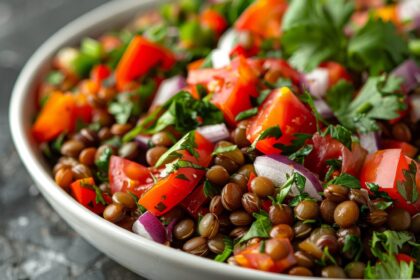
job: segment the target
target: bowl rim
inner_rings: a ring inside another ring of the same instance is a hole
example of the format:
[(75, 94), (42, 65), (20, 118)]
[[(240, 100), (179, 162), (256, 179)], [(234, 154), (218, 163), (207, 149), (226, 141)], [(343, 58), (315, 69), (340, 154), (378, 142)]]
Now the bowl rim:
[(70, 40), (79, 40), (85, 35), (82, 33), (90, 33), (100, 24), (110, 20), (118, 14), (122, 14), (131, 9), (142, 10), (155, 7), (166, 1), (158, 0), (114, 0), (101, 5), (77, 18), (60, 29), (42, 44), (29, 59), (19, 74), (12, 91), (9, 108), (9, 124), (13, 141), (19, 156), (26, 169), (32, 177), (33, 181), (39, 182), (37, 186), (43, 194), (47, 193), (56, 200), (60, 200), (65, 211), (73, 213), (91, 227), (107, 231), (112, 238), (121, 239), (130, 242), (134, 250), (147, 251), (176, 264), (193, 266), (204, 272), (209, 271), (219, 271), (227, 277), (231, 275), (245, 279), (297, 279), (297, 277), (284, 274), (271, 273), (234, 266), (190, 254), (149, 240), (107, 221), (81, 205), (68, 194), (56, 185), (49, 171), (35, 156), (34, 149), (29, 138), (30, 133), (25, 126), (28, 121), (24, 116), (27, 101), (26, 96), (36, 88), (36, 81), (39, 80), (40, 71), (45, 61), (50, 62), (53, 55)]

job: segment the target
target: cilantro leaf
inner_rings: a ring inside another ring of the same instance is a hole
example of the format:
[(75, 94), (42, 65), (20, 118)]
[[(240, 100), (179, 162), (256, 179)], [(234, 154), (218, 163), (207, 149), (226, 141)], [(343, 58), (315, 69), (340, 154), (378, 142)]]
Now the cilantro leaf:
[(319, 123), (322, 122), (322, 123), (327, 125), (328, 124), (322, 116), (321, 116), (316, 107), (313, 99), (309, 92), (306, 89), (303, 94), (300, 97), (300, 99), (310, 107), (315, 117), (316, 121), (316, 123), (317, 131), (320, 132), (320, 130)]
[[(277, 194), (274, 200), (274, 203), (278, 204), (282, 204), (285, 199), (291, 192), (292, 187), (295, 186), (298, 190), (300, 194), (302, 194), (304, 190), (306, 181), (306, 178), (302, 175), (296, 172), (293, 172), (292, 174), (287, 177), (287, 179), (280, 188), (280, 190)], [(310, 197), (308, 196), (306, 197), (301, 197), (304, 198)]]
[(351, 131), (344, 127), (345, 126), (337, 125), (329, 125), (321, 135), (322, 136), (331, 135), (331, 137), (339, 141), (344, 145), (350, 150), (351, 150), (352, 146), (352, 142), (353, 140)]
[(187, 151), (192, 155), (197, 158), (198, 154), (196, 150), (197, 146), (196, 142), (195, 141), (195, 131), (190, 131), (190, 132), (186, 134), (176, 143), (161, 156), (157, 162), (156, 161), (155, 167), (160, 167), (163, 163), (167, 162), (172, 161), (183, 156), (178, 151), (182, 150), (186, 150)]
[(313, 145), (304, 145), (298, 150), (290, 155), (289, 154), (289, 159), (290, 159), (298, 163), (303, 165), (304, 163), (305, 157), (309, 155), (312, 151), (313, 149)]
[(409, 170), (404, 170), (402, 171), (405, 179), (404, 181), (398, 181), (397, 184), (398, 191), (403, 198), (410, 203), (412, 203), (416, 202), (419, 198), (419, 194), (417, 189), (416, 180), (417, 167), (415, 162), (413, 161), (412, 161), (409, 166)]
[(408, 56), (408, 45), (400, 35), (399, 35), (395, 25), (390, 22), (385, 22), (381, 19), (375, 18), (372, 17), (362, 28), (358, 30), (354, 36), (350, 39), (348, 47), (348, 63), (351, 68), (358, 71), (362, 71), (368, 69), (371, 75), (376, 75), (384, 71), (389, 71), (402, 62)]
[(238, 147), (237, 145), (230, 145), (228, 146), (219, 146), (213, 151), (212, 156), (214, 156), (220, 154), (227, 153), (235, 150), (239, 148)]
[(273, 126), (271, 127), (270, 127), (261, 132), (258, 137), (254, 140), (250, 147), (250, 150), (255, 150), (256, 146), (258, 142), (267, 138), (275, 137), (273, 138), (278, 139), (283, 135), (279, 126)]
[(365, 269), (364, 278), (369, 279), (412, 279), (414, 270), (414, 263), (409, 261), (409, 263), (402, 261), (398, 262), (395, 256), (391, 254), (384, 254), (379, 258), (380, 262), (377, 262), (373, 267), (369, 263)]
[(103, 151), (95, 162), (95, 164), (98, 168), (99, 172), (100, 172), (107, 175), (108, 173), (109, 163), (111, 155), (112, 157), (113, 152), (112, 148), (110, 146), (106, 146)]
[(240, 241), (241, 243), (255, 237), (267, 238), (270, 236), (269, 233), (271, 229), (272, 225), (270, 220), (268, 214), (262, 210), (258, 213), (253, 213), (254, 218), (256, 219), (252, 224), (250, 228), (246, 234), (242, 237)]
[(282, 40), (282, 45), (286, 54), (291, 56), (289, 60), (293, 66), (299, 70), (310, 71), (316, 67), (322, 62), (327, 60), (344, 61), (346, 54), (346, 48), (347, 40), (343, 31), (343, 27), (348, 21), (354, 9), (353, 5), (350, 1), (340, 0), (328, 0), (324, 1), (314, 0), (309, 0), (305, 1), (292, 1), (283, 19), (282, 27), (283, 31)]
[(327, 163), (329, 167), (326, 173), (325, 177), (325, 181), (328, 181), (331, 177), (334, 171), (338, 171), (341, 170), (342, 166), (342, 160), (338, 159), (328, 159), (330, 160), (326, 160), (326, 164)]
[(84, 188), (86, 188), (94, 191), (95, 193), (95, 202), (98, 204), (107, 205), (107, 204), (103, 196), (101, 189), (97, 186), (96, 185), (87, 183), (83, 181), (81, 181), (81, 186)]
[(223, 262), (227, 260), (232, 253), (233, 251), (233, 243), (231, 239), (225, 236), (224, 238), (224, 242), (225, 246), (223, 252), (217, 255), (214, 259), (215, 261), (219, 262)]
[(374, 197), (378, 198), (382, 198), (386, 200), (387, 201), (393, 201), (391, 197), (390, 197), (388, 193), (384, 192), (379, 190), (379, 185), (370, 182), (366, 182), (366, 185), (373, 194)]
[(383, 232), (374, 232), (372, 236), (371, 247), (372, 254), (377, 257), (380, 257), (384, 252), (390, 254), (397, 254), (404, 244), (412, 240), (412, 236), (409, 233), (401, 231), (387, 230)]
[(258, 112), (258, 108), (256, 107), (240, 112), (235, 118), (235, 121), (241, 121), (245, 119), (247, 119), (251, 117), (256, 115)]
[(393, 76), (386, 77), (384, 76), (372, 76), (367, 81), (354, 100), (351, 100), (351, 93), (347, 91), (340, 102), (332, 102), (334, 95), (326, 99), (333, 110), (335, 115), (343, 126), (353, 131), (357, 130), (361, 133), (367, 133), (372, 131), (379, 130), (375, 120), (390, 120), (399, 116), (398, 112), (405, 107), (403, 96), (397, 93), (400, 88), (401, 79)]
[(352, 189), (359, 189), (361, 188), (360, 181), (355, 177), (351, 175), (346, 173), (343, 173), (328, 182), (327, 185), (331, 185), (336, 184), (334, 185), (339, 185)]

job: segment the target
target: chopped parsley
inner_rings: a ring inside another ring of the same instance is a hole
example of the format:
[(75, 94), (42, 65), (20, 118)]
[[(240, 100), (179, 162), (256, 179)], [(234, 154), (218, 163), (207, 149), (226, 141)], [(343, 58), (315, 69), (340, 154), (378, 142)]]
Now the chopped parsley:
[(300, 164), (304, 164), (305, 157), (309, 155), (312, 151), (313, 149), (313, 145), (304, 145), (298, 150), (290, 155), (289, 154), (289, 159), (290, 159)]
[(260, 211), (259, 213), (253, 213), (254, 218), (256, 219), (252, 224), (250, 228), (246, 234), (242, 237), (240, 241), (241, 243), (246, 241), (255, 237), (266, 238), (270, 237), (269, 233), (272, 227), (272, 225), (268, 215), (265, 211), (261, 210)]
[(351, 175), (346, 173), (343, 173), (328, 182), (327, 185), (339, 185), (352, 189), (359, 189), (361, 188), (360, 181), (355, 177)]
[(296, 172), (294, 172), (290, 175), (286, 175), (287, 179), (280, 188), (280, 190), (275, 197), (273, 202), (277, 204), (282, 204), (285, 199), (290, 193), (291, 190), (293, 186), (296, 186), (299, 191), (299, 192), (303, 193), (304, 187), (305, 189), (306, 178), (302, 175)]
[(357, 262), (360, 258), (363, 252), (363, 245), (361, 240), (360, 237), (353, 235), (346, 235), (344, 239), (344, 244), (342, 250), (342, 252), (348, 254), (346, 255)]
[(220, 154), (226, 153), (234, 151), (238, 149), (238, 146), (236, 145), (230, 145), (228, 146), (219, 146), (213, 151), (212, 156), (214, 156)]
[(279, 126), (273, 126), (271, 127), (270, 127), (261, 132), (255, 140), (254, 140), (249, 149), (250, 151), (255, 150), (257, 143), (262, 140), (269, 138), (273, 138), (278, 139), (283, 135)]
[(409, 164), (409, 168), (408, 170), (404, 170), (402, 171), (405, 179), (404, 181), (398, 181), (397, 184), (398, 191), (401, 196), (409, 203), (413, 203), (417, 201), (419, 198), (419, 194), (417, 189), (416, 180), (417, 167), (415, 162), (413, 161)]
[(321, 134), (321, 136), (324, 136), (329, 135), (334, 139), (338, 140), (350, 150), (351, 150), (352, 146), (352, 142), (353, 140), (351, 131), (341, 125), (329, 125)]
[(224, 245), (225, 243), (224, 249), (222, 253), (215, 256), (214, 260), (218, 262), (223, 262), (227, 260), (232, 253), (233, 251), (233, 243), (231, 239), (225, 236), (224, 237)]
[(258, 111), (258, 108), (256, 107), (240, 112), (235, 118), (235, 121), (241, 121), (245, 119), (247, 119), (253, 116), (257, 115)]
[(367, 182), (366, 185), (373, 194), (374, 197), (378, 198), (382, 198), (386, 200), (387, 201), (393, 201), (391, 197), (390, 197), (388, 193), (384, 192), (379, 190), (379, 185), (378, 185), (374, 183)]
[(196, 150), (197, 146), (195, 142), (195, 131), (191, 131), (186, 134), (176, 143), (161, 156), (157, 162), (156, 161), (155, 167), (160, 167), (163, 163), (175, 160), (176, 159), (181, 157), (183, 155), (178, 151), (182, 150), (186, 150), (192, 155), (197, 158), (198, 154)]

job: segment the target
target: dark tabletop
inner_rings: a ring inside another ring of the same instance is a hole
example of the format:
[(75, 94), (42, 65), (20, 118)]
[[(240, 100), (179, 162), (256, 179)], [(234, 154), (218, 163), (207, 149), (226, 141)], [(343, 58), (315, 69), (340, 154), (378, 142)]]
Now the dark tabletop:
[(105, 256), (86, 242), (60, 218), (38, 192), (19, 159), (11, 140), (8, 123), (8, 107), (11, 91), (18, 74), (26, 61), (40, 44), (53, 33), (68, 22), (87, 11), (107, 1), (105, 0), (0, 0), (0, 279), (35, 279), (39, 280), (82, 279), (142, 279)]

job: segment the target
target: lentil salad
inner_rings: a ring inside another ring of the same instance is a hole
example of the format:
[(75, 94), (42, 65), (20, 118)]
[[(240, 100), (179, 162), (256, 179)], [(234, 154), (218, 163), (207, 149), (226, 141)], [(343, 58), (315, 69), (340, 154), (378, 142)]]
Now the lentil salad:
[[(360, 3), (327, 1), (292, 2), (268, 0), (220, 2), (203, 5), (196, 1), (183, 1), (178, 5), (164, 5), (159, 13), (141, 17), (123, 31), (106, 34), (96, 40), (89, 38), (82, 41), (80, 48), (65, 48), (56, 55), (53, 67), (39, 91), (40, 110), (33, 127), (33, 133), (46, 157), (50, 160), (56, 182), (81, 204), (108, 220), (156, 242), (233, 265), (292, 275), (362, 278), (410, 278), (417, 275), (419, 206), (418, 137), (418, 83), (416, 79), (416, 27), (399, 13), (403, 4), (362, 7)], [(365, 44), (366, 38), (379, 31), (385, 34)], [(340, 13), (336, 8), (341, 5), (347, 9)], [(307, 18), (313, 30), (308, 33)], [(391, 39), (392, 47), (383, 47)]]

